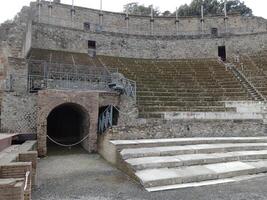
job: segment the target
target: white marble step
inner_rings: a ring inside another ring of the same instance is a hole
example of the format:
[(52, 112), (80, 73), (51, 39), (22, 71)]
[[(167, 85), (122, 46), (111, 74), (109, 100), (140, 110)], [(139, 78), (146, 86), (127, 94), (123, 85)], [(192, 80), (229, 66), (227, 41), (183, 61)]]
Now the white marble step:
[(159, 147), (141, 148), (135, 148), (123, 149), (120, 153), (123, 159), (135, 158), (144, 157), (165, 156), (181, 155), (186, 154), (200, 154), (217, 153), (222, 152), (243, 151), (263, 150), (267, 150), (267, 143), (227, 143), (225, 144), (199, 144), (195, 145), (173, 146), (163, 146)]
[(161, 186), (146, 188), (147, 191), (150, 192), (164, 191), (178, 189), (188, 188), (201, 187), (220, 184), (225, 184), (229, 183), (245, 181), (248, 180), (263, 177), (267, 177), (267, 174), (261, 173), (263, 174), (250, 175), (240, 176), (229, 178), (224, 179), (208, 180), (210, 181), (194, 182), (190, 183), (178, 184), (171, 185)]
[(140, 170), (158, 168), (172, 168), (182, 166), (200, 165), (207, 164), (226, 162), (245, 160), (250, 160), (267, 159), (267, 150), (262, 150), (258, 151), (241, 151), (221, 153), (201, 154), (188, 154), (184, 155), (166, 156), (149, 157), (133, 158), (125, 160), (125, 162), (131, 166), (131, 168), (135, 170), (135, 171)]
[(169, 168), (149, 169), (138, 171), (134, 174), (138, 177), (145, 188), (151, 188), (155, 187), (173, 185), (198, 182), (213, 180), (230, 178), (239, 176), (263, 173), (267, 172), (267, 161), (263, 160), (261, 161), (254, 161), (248, 162), (250, 161), (242, 162), (238, 161), (232, 162), (222, 163), (203, 165), (191, 166), (187, 167)]
[(267, 137), (210, 137), (208, 138), (176, 138), (156, 139), (150, 139), (130, 140), (111, 140), (110, 142), (114, 145), (115, 145), (117, 149), (130, 148), (150, 147), (169, 146), (189, 145), (204, 144), (209, 144), (230, 143), (267, 143)]

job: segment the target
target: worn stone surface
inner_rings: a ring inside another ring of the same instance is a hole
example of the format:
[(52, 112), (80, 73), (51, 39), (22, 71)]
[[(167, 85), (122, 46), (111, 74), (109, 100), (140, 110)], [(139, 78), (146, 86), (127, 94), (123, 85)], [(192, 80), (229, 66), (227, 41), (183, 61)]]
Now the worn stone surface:
[(141, 186), (132, 181), (121, 172), (107, 163), (100, 157), (96, 155), (89, 155), (85, 152), (79, 153), (74, 150), (70, 151), (62, 150), (50, 155), (46, 158), (40, 160), (38, 167), (39, 174), (38, 179), (38, 186), (34, 189), (32, 197), (33, 200), (59, 200), (57, 199), (66, 200), (74, 199), (83, 200), (119, 200), (160, 200), (164, 199), (169, 200), (177, 199), (190, 200), (248, 200), (254, 199), (261, 200), (267, 199), (267, 194), (266, 187), (267, 181), (266, 176), (260, 178), (239, 182), (193, 188), (188, 188), (162, 192), (150, 193), (141, 188)]

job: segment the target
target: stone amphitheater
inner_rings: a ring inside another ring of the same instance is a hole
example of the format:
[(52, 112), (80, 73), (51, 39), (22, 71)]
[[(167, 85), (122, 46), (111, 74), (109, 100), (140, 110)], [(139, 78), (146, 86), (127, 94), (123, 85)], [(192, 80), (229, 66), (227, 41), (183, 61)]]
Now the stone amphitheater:
[(63, 4), (59, 0), (49, 1), (40, 0), (22, 8), (13, 21), (9, 21), (0, 25), (0, 47), (1, 123), (0, 146), (0, 200), (15, 200), (30, 199), (37, 180), (39, 159), (43, 160), (57, 145), (67, 149), (78, 145), (89, 153), (98, 153), (108, 162), (142, 185), (143, 189), (149, 192), (173, 190), (235, 182), (265, 176), (267, 172), (267, 98), (267, 20), (259, 17), (242, 16), (238, 14), (210, 15), (202, 17), (168, 17), (138, 16), (92, 9)]

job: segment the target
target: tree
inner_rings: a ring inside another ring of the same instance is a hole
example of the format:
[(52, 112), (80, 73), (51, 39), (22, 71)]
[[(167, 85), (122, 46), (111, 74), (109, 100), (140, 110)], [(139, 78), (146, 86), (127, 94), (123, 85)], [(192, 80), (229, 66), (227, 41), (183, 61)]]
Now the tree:
[[(178, 10), (179, 14), (179, 16), (200, 16), (201, 14), (201, 6), (203, 3), (204, 7), (204, 13), (205, 15), (209, 15), (222, 14), (224, 9), (224, 4), (225, 0), (192, 0), (192, 1), (189, 5), (187, 4), (181, 5)], [(247, 7), (243, 1), (239, 0), (228, 0), (227, 3), (227, 12), (230, 13), (239, 13), (244, 16), (252, 16), (252, 10), (248, 7)], [(152, 5), (148, 6), (143, 5), (139, 5), (137, 2), (135, 2), (127, 4), (124, 6), (124, 12), (126, 12), (128, 6), (128, 13), (130, 14), (141, 15), (150, 15), (151, 13), (151, 9)], [(176, 14), (169, 11), (164, 11), (162, 14), (157, 7), (154, 10), (154, 16), (175, 16)]]
[[(143, 15), (147, 16), (151, 15), (151, 11), (152, 5), (147, 6), (143, 5), (139, 5), (137, 2), (133, 2), (133, 3), (126, 4), (124, 7), (124, 8), (123, 12), (127, 13), (127, 9), (128, 9), (128, 13), (130, 14), (137, 15)], [(153, 9), (153, 12), (154, 16), (159, 16), (160, 14), (160, 12), (158, 8), (157, 7)]]
[(231, 13), (237, 12), (244, 16), (252, 16), (253, 13), (251, 9), (245, 5), (244, 1), (241, 2), (240, 0), (230, 0), (232, 1), (228, 1), (227, 6), (227, 10), (230, 14)]
[[(211, 14), (209, 15), (219, 14), (223, 13), (224, 5), (225, 0), (193, 0), (189, 5), (185, 4), (179, 7), (179, 15), (182, 16), (193, 16), (198, 15), (198, 17), (201, 13), (201, 6), (203, 3), (204, 9), (204, 14)], [(227, 12), (230, 13), (239, 13), (242, 15), (251, 16), (252, 14), (252, 10), (246, 6), (244, 2), (239, 0), (228, 0), (227, 3)]]
[(173, 16), (173, 12), (172, 14), (171, 12), (167, 10), (165, 11), (162, 13), (161, 12), (161, 16), (167, 17), (172, 16)]

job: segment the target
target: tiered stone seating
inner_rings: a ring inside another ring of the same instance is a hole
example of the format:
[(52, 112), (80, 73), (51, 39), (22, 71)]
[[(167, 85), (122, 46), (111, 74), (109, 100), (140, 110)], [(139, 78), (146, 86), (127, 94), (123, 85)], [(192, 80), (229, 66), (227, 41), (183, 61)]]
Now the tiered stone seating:
[(156, 60), (134, 59), (109, 57), (101, 56), (100, 59), (109, 67), (116, 68), (128, 78), (137, 81), (137, 101), (140, 113), (140, 117), (156, 117), (161, 116), (161, 112), (187, 111), (194, 112), (218, 112), (231, 111), (233, 109), (225, 108), (223, 103), (221, 101), (229, 100), (233, 101), (238, 100), (249, 100), (251, 99), (243, 88), (239, 81), (234, 78), (231, 72), (225, 70), (224, 66), (220, 64), (214, 59), (170, 60)]
[(256, 174), (267, 173), (267, 137), (251, 137), (241, 138), (243, 137), (233, 138), (183, 138), (161, 139), (127, 140), (111, 140), (110, 143), (114, 148), (113, 154), (115, 164), (119, 168), (138, 181), (144, 186), (146, 190), (151, 192), (156, 191), (168, 190), (181, 188), (202, 186), (239, 181), (260, 176)]
[(264, 51), (257, 54), (249, 55), (242, 55), (240, 60), (240, 64), (239, 62), (238, 65), (243, 72), (251, 83), (255, 86), (257, 90), (263, 94), (265, 96), (267, 96), (267, 60), (266, 55), (267, 57), (267, 52), (264, 52)]

